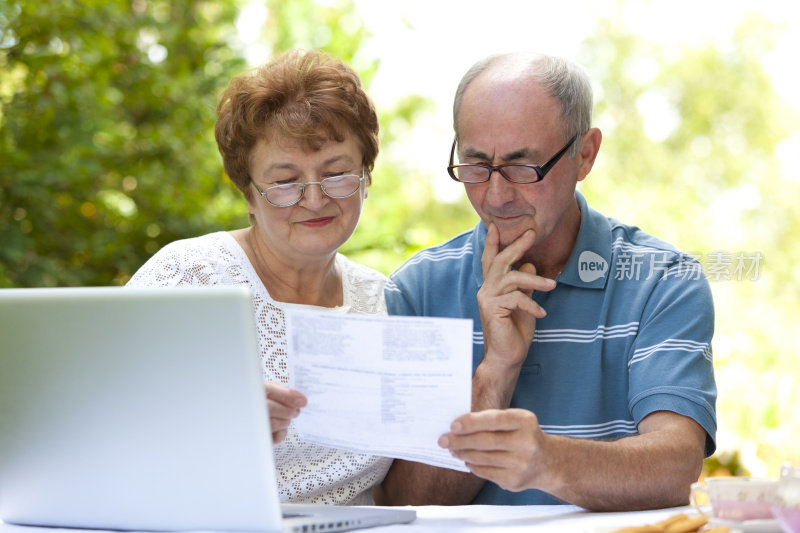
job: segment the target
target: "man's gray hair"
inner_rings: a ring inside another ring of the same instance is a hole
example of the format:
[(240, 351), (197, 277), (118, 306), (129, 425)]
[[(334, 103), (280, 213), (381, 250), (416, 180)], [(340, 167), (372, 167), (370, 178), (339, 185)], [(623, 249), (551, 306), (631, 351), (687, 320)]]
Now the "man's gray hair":
[[(526, 74), (546, 88), (551, 96), (559, 102), (561, 107), (561, 117), (564, 127), (565, 139), (576, 135), (581, 135), (591, 128), (593, 103), (593, 95), (590, 78), (584, 69), (576, 63), (564, 58), (540, 54), (531, 57), (530, 61), (525, 62)], [(453, 108), (453, 127), (458, 138), (458, 115), (465, 90), (476, 78), (496, 64), (515, 58), (517, 53), (491, 55), (475, 63), (463, 76), (456, 90)], [(574, 143), (569, 151), (570, 157), (576, 153), (578, 144)]]

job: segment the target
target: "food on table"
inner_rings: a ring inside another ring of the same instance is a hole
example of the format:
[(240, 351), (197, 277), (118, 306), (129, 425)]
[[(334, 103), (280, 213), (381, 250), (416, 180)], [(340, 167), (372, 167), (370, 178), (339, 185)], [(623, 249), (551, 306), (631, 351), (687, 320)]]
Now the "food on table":
[(695, 532), (704, 533), (730, 533), (730, 529), (726, 526), (710, 527), (705, 527), (708, 523), (708, 518), (703, 515), (689, 515), (685, 513), (680, 513), (671, 516), (659, 522), (637, 526), (624, 527), (613, 531), (613, 533), (691, 533)]

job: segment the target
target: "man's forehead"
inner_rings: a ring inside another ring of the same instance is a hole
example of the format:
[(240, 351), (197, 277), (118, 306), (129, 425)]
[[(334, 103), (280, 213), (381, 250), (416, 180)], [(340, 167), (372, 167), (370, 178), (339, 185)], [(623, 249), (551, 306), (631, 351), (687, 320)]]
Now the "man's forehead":
[(465, 89), (459, 111), (459, 115), (463, 114), (465, 110), (474, 113), (490, 108), (504, 108), (510, 112), (517, 113), (525, 113), (534, 108), (543, 108), (536, 113), (544, 111), (544, 107), (558, 108), (558, 104), (542, 81), (536, 77), (529, 71), (500, 68), (487, 71), (482, 73), (471, 82)]
[(468, 87), (465, 93), (457, 116), (459, 135), (464, 134), (463, 128), (467, 127), (483, 129), (497, 127), (504, 129), (520, 128), (524, 130), (545, 127), (552, 128), (560, 125), (561, 111), (558, 101), (550, 95), (546, 88), (538, 83), (532, 84), (510, 79), (499, 81), (487, 78), (483, 80), (475, 80), (475, 86)]

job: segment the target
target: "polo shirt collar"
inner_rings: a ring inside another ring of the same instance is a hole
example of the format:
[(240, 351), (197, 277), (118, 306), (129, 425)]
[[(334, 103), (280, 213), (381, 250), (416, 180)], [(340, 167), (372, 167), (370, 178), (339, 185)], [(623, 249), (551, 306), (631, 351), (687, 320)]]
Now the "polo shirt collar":
[[(607, 218), (597, 211), (589, 207), (583, 195), (575, 190), (575, 195), (581, 214), (581, 224), (574, 248), (564, 268), (556, 277), (557, 282), (585, 288), (601, 289), (605, 287), (610, 272), (611, 260), (611, 245), (612, 241), (611, 228)], [(479, 221), (475, 227), (471, 238), (475, 252), (472, 258), (473, 275), (477, 286), (482, 286), (483, 280), (481, 259), (485, 244), (487, 229), (483, 222)]]
[(557, 282), (584, 288), (603, 289), (606, 285), (610, 273), (612, 260), (611, 253), (612, 237), (610, 224), (607, 218), (597, 211), (589, 207), (584, 197), (580, 192), (576, 191), (575, 196), (581, 212), (581, 222), (579, 231), (575, 244), (568, 260), (561, 272), (556, 277)]

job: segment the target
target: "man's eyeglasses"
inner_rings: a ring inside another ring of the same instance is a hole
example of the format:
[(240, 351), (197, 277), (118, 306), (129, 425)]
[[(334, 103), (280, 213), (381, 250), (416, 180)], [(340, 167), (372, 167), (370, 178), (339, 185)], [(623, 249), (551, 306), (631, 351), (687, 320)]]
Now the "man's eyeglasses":
[(347, 174), (326, 177), (317, 182), (296, 182), (276, 185), (269, 187), (262, 191), (254, 182), (250, 181), (263, 198), (270, 204), (276, 207), (286, 207), (296, 204), (302, 199), (306, 187), (310, 185), (319, 185), (323, 193), (331, 198), (340, 199), (349, 197), (356, 193), (364, 179), (364, 169), (361, 175)]
[(498, 165), (472, 164), (453, 165), (456, 145), (456, 140), (454, 140), (447, 169), (451, 178), (462, 183), (481, 183), (489, 181), (493, 172), (498, 171), (503, 178), (512, 183), (529, 184), (541, 181), (579, 136), (575, 135), (551, 158), (541, 166), (533, 164), (504, 164)]

